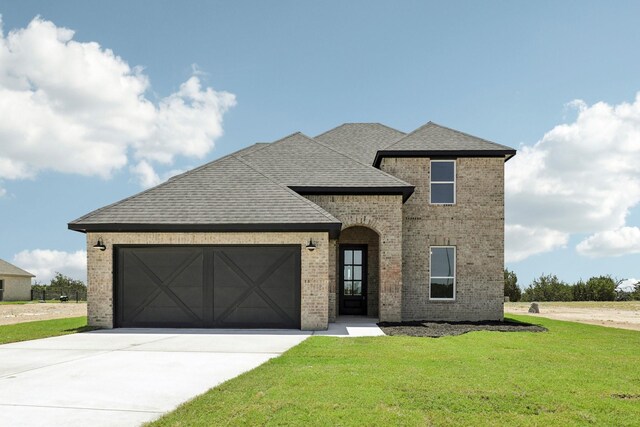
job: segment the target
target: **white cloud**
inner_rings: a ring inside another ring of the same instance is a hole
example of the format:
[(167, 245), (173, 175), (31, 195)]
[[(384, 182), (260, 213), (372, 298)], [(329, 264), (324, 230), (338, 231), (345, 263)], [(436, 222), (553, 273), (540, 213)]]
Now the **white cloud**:
[(507, 224), (505, 227), (505, 262), (517, 262), (523, 260), (532, 255), (549, 251), (557, 248), (566, 246), (568, 239), (568, 234), (554, 230), (543, 228), (529, 228), (519, 225), (511, 225)]
[(185, 172), (181, 169), (173, 169), (166, 172), (160, 176), (147, 161), (143, 160), (130, 168), (130, 170), (134, 175), (139, 183), (143, 188), (147, 188), (155, 186), (174, 176)]
[(70, 277), (84, 281), (86, 284), (86, 269), (87, 255), (86, 251), (82, 250), (71, 252), (43, 249), (37, 249), (33, 250), (25, 250), (18, 253), (13, 257), (13, 263), (30, 272), (36, 276), (35, 280), (42, 283), (47, 283), (54, 277), (56, 272), (59, 272)]
[(144, 160), (135, 165), (130, 168), (130, 171), (136, 176), (138, 181), (143, 188), (147, 188), (155, 186), (162, 182), (161, 178), (159, 176), (148, 162)]
[(149, 79), (140, 67), (131, 67), (125, 60), (94, 42), (78, 42), (73, 40), (74, 32), (36, 17), (26, 28), (10, 31), (6, 36), (0, 31), (0, 146), (0, 178), (7, 180), (31, 178), (45, 170), (107, 178), (129, 163), (129, 154), (153, 170), (152, 162), (165, 165), (171, 164), (177, 156), (201, 158), (213, 148), (214, 141), (222, 135), (223, 114), (236, 103), (234, 94), (202, 87), (198, 72), (181, 85), (178, 91), (160, 100), (156, 105), (147, 98), (146, 94), (150, 87)]
[[(507, 209), (506, 220), (508, 224), (517, 225), (544, 233), (551, 230), (562, 234), (585, 233), (593, 234), (623, 228), (629, 211), (640, 203), (640, 168), (636, 165), (640, 154), (640, 92), (633, 102), (614, 105), (601, 102), (589, 106), (580, 100), (570, 102), (570, 107), (578, 109), (578, 115), (572, 123), (556, 126), (532, 147), (520, 148), (518, 155), (507, 163), (505, 181)], [(542, 246), (539, 251), (548, 251), (556, 246)], [(583, 243), (579, 253), (586, 253)], [(621, 246), (617, 256), (625, 252)], [(513, 259), (514, 255), (506, 254)]]
[(636, 227), (622, 227), (618, 229), (596, 233), (580, 242), (576, 247), (577, 250), (580, 254), (591, 257), (598, 257), (617, 256), (634, 253), (640, 253), (640, 228)]
[(631, 278), (621, 281), (620, 283), (617, 287), (617, 289), (622, 290), (627, 292), (631, 292), (635, 290), (635, 284), (640, 283), (640, 279)]

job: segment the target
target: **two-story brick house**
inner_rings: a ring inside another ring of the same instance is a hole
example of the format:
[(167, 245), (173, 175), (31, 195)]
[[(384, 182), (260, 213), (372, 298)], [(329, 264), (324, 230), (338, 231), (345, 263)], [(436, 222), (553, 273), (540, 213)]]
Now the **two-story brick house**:
[(158, 186), (88, 214), (70, 223), (68, 228), (87, 233), (89, 324), (98, 326), (181, 327), (267, 327), (325, 329), (338, 315), (367, 315), (384, 321), (417, 320), (498, 320), (503, 318), (504, 162), (516, 154), (514, 149), (430, 123), (408, 134), (377, 124), (361, 123), (345, 124), (312, 138), (296, 133), (272, 143), (259, 143), (175, 177)]

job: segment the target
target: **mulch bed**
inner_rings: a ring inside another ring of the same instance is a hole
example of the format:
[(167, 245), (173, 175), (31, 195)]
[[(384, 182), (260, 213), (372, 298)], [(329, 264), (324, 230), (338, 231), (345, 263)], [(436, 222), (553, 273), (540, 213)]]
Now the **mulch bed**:
[(446, 336), (453, 336), (475, 331), (525, 332), (546, 332), (546, 328), (536, 325), (522, 322), (504, 321), (462, 322), (442, 322), (420, 321), (412, 321), (410, 322), (380, 322), (378, 325), (386, 335), (395, 336), (429, 337), (436, 338)]

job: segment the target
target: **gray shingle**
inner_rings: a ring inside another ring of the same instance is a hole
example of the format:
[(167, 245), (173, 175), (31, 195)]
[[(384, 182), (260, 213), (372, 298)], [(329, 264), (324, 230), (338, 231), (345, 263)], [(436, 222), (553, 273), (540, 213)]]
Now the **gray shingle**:
[(258, 169), (276, 181), (287, 186), (296, 187), (326, 187), (337, 188), (360, 187), (381, 188), (414, 187), (407, 183), (367, 164), (362, 163), (324, 144), (298, 132), (270, 144), (259, 150), (240, 155)]
[(337, 219), (308, 200), (289, 189), (271, 180), (251, 166), (245, 161), (233, 155), (229, 155), (174, 178), (158, 186), (88, 214), (70, 223), (71, 228), (82, 229), (81, 225), (94, 224), (293, 224), (340, 224)]
[(395, 142), (380, 150), (387, 151), (485, 151), (513, 150), (512, 148), (483, 139), (455, 130), (442, 126), (432, 122), (431, 121), (419, 128)]
[(36, 276), (4, 260), (0, 259), (0, 275), (14, 276), (27, 277), (34, 277)]
[(314, 139), (323, 143), (363, 163), (371, 165), (375, 158), (377, 151), (386, 147), (406, 135), (405, 133), (378, 123), (346, 123), (317, 136)]

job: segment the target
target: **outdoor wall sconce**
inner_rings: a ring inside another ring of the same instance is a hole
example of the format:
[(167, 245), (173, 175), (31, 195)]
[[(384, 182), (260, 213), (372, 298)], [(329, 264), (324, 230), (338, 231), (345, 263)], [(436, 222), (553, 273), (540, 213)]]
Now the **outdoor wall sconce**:
[(316, 248), (316, 246), (310, 238), (309, 242), (306, 247), (309, 251), (314, 251)]
[(106, 246), (103, 242), (101, 238), (99, 238), (97, 242), (93, 247), (95, 249), (99, 249), (100, 251), (104, 251), (106, 250)]

